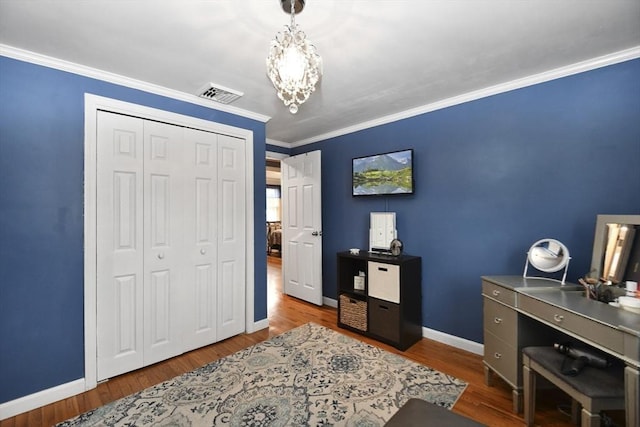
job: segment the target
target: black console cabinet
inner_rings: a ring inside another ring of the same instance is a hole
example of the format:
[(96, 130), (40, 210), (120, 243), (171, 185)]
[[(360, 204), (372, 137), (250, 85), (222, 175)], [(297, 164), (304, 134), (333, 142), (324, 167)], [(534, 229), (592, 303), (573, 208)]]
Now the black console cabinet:
[[(362, 251), (356, 255), (346, 251), (337, 254), (338, 306), (338, 326), (354, 331), (392, 345), (401, 350), (405, 350), (422, 338), (421, 269), (421, 258), (407, 255), (395, 256), (369, 253)], [(357, 289), (354, 278), (362, 273), (364, 274), (364, 289)]]

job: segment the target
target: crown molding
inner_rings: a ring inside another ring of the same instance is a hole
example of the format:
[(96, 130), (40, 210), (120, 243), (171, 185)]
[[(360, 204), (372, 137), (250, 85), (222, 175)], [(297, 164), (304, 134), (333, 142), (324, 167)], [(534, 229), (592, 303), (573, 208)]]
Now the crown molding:
[(541, 73), (464, 94), (408, 110), (330, 132), (292, 143), (291, 147), (293, 148), (333, 138), (358, 131), (416, 116), (487, 97), (534, 85), (615, 64), (635, 59), (640, 58), (640, 45), (632, 48), (580, 62)]
[(195, 95), (182, 92), (101, 70), (74, 63), (6, 45), (0, 43), (0, 56), (4, 56), (18, 60), (83, 76), (100, 80), (138, 90), (202, 106), (208, 108), (263, 122), (269, 121), (271, 117), (235, 107), (223, 104), (212, 104), (212, 101), (203, 99)]

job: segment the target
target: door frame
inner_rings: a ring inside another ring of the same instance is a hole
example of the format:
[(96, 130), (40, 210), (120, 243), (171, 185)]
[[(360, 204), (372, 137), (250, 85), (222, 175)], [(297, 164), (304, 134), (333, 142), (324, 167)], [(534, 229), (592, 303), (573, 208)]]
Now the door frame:
[(85, 92), (84, 101), (84, 264), (84, 338), (85, 366), (84, 389), (88, 390), (97, 387), (97, 351), (96, 284), (97, 258), (96, 223), (97, 201), (96, 193), (97, 131), (97, 114), (98, 110), (129, 115), (149, 120), (153, 120), (241, 138), (245, 140), (245, 168), (246, 190), (245, 194), (246, 224), (245, 271), (246, 275), (245, 304), (245, 332), (250, 333), (258, 329), (254, 319), (254, 198), (253, 131), (213, 122), (188, 116), (91, 94)]

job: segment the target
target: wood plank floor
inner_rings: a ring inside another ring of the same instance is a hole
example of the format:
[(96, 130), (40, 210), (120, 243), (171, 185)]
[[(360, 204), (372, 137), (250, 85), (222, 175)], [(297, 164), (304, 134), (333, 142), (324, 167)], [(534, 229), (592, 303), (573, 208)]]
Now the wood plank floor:
[[(424, 338), (405, 352), (401, 352), (392, 347), (337, 327), (337, 310), (329, 307), (318, 307), (282, 294), (281, 259), (268, 256), (268, 308), (269, 328), (250, 334), (243, 334), (223, 341), (112, 379), (87, 392), (28, 412), (0, 422), (0, 427), (49, 426), (204, 365), (212, 361), (311, 321), (359, 339), (466, 381), (469, 385), (453, 408), (453, 412), (459, 413), (490, 426), (516, 426), (524, 424), (522, 416), (511, 412), (511, 389), (497, 378), (491, 388), (484, 384), (482, 357)], [(556, 408), (558, 404), (569, 405), (569, 400), (559, 392), (544, 392), (538, 401), (536, 413), (536, 425), (558, 427), (571, 426), (570, 418)]]

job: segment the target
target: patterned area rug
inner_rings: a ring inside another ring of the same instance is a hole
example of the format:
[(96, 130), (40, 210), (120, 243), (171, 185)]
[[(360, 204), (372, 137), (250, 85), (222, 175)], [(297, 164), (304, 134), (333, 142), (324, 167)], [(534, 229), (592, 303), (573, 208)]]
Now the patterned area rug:
[(203, 367), (63, 422), (59, 426), (280, 426), (382, 426), (409, 398), (419, 398), (450, 409), (467, 386), (460, 380), (313, 323), (309, 323), (268, 340), (211, 363)]

